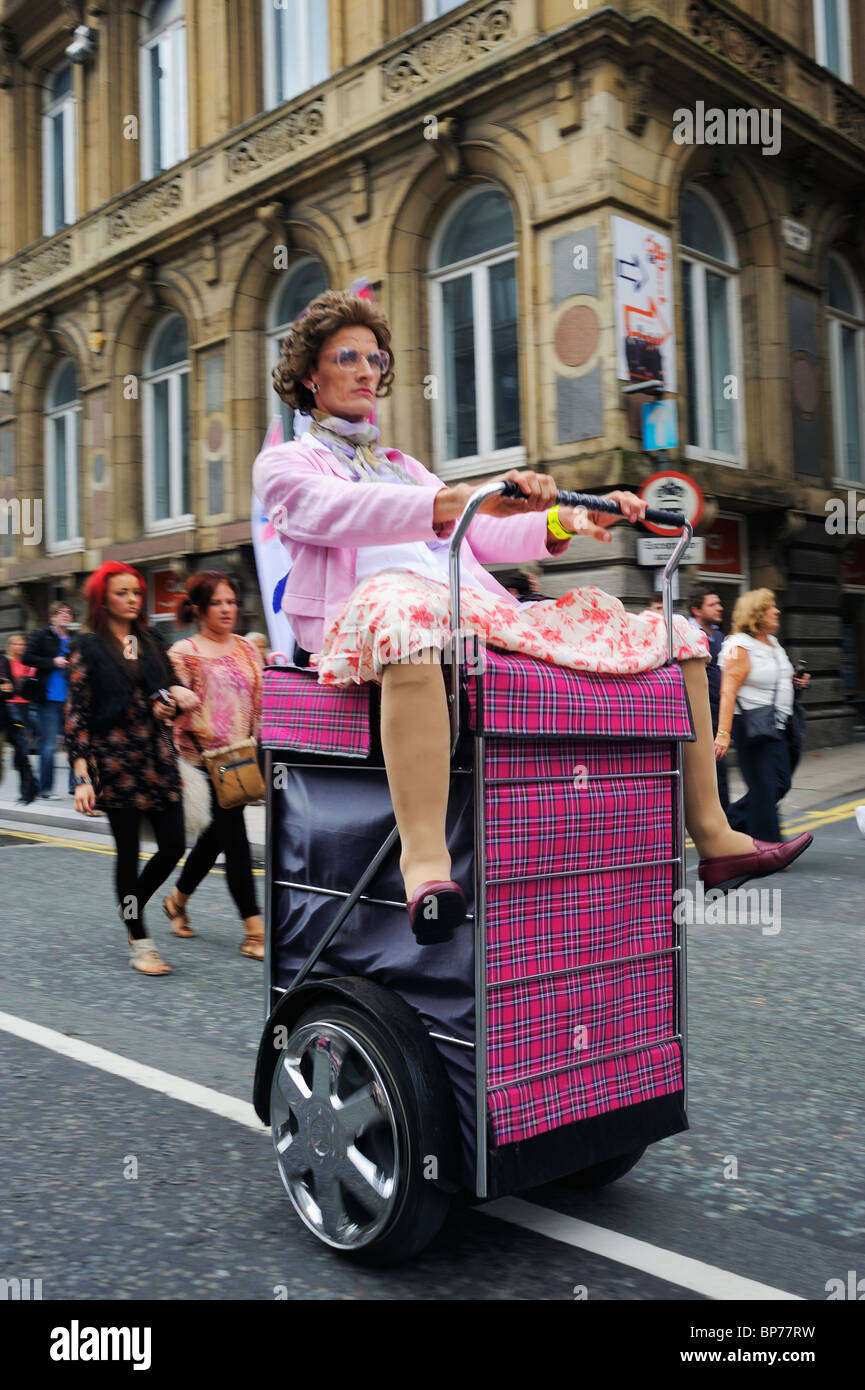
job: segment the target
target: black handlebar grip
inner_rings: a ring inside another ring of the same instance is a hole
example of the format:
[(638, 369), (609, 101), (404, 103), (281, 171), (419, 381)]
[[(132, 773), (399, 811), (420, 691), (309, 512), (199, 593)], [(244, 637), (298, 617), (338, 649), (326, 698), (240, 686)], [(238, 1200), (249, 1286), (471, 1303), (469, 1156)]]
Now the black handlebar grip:
[(645, 520), (657, 525), (683, 529), (686, 523), (686, 519), (682, 513), (650, 508), (646, 513)]
[[(556, 504), (577, 507), (581, 506), (587, 511), (597, 511), (613, 515), (622, 515), (619, 503), (607, 497), (568, 491), (560, 491), (557, 495)], [(681, 513), (656, 509), (648, 509), (645, 519), (654, 524), (683, 530), (685, 524), (685, 518)], [(516, 483), (508, 481), (502, 484), (502, 495), (511, 498), (517, 498), (524, 495)]]

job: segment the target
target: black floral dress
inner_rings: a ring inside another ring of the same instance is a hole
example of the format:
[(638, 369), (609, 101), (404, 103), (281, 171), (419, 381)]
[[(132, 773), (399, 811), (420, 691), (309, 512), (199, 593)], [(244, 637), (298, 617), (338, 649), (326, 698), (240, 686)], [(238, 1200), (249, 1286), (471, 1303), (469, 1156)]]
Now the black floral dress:
[(105, 720), (99, 717), (102, 692), (97, 670), (88, 667), (87, 652), (73, 647), (70, 657), (68, 694), (65, 719), (66, 742), (71, 766), (77, 758), (85, 758), (95, 791), (97, 807), (103, 810), (137, 809), (142, 812), (152, 812), (182, 800), (181, 781), (170, 727), (154, 716), (143, 680), (131, 680), (131, 694), (120, 717), (104, 728)]

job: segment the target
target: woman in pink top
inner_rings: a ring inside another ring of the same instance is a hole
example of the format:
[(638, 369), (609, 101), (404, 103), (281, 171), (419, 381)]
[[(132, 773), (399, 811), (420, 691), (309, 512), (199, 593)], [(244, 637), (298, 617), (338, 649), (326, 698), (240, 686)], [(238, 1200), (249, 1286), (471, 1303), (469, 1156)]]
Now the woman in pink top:
[[(376, 445), (378, 431), (370, 422), (376, 397), (390, 394), (394, 366), (389, 327), (376, 305), (348, 293), (326, 292), (311, 303), (285, 336), (273, 383), (281, 399), (305, 415), (294, 442), (263, 449), (253, 466), (254, 489), (293, 560), (281, 603), (301, 646), (310, 652), (321, 682), (339, 687), (371, 680), (381, 684), (381, 741), (402, 849), (400, 863), (410, 920), (419, 942), (446, 941), (464, 915), (465, 897), (450, 875), (445, 826), (449, 779), (449, 722), (439, 657), (448, 635), (447, 541), (476, 484), (446, 485), (414, 458)], [(489, 498), (479, 507), (461, 548), (463, 630), (475, 631), (489, 644), (580, 670), (628, 673), (657, 668), (666, 660), (666, 631), (661, 614), (629, 615), (619, 601), (594, 588), (571, 591), (560, 598), (522, 606), (483, 568), (483, 564), (535, 560), (565, 551), (573, 534), (609, 542), (607, 528), (616, 518), (561, 507), (551, 516), (558, 485), (547, 474), (514, 470), (504, 475), (520, 486), (522, 499)], [(705, 670), (708, 651), (703, 634), (676, 617), (675, 641), (693, 712), (698, 741), (686, 745), (686, 822), (701, 855), (700, 872), (708, 888), (770, 873), (793, 858), (792, 846), (756, 848), (753, 839), (730, 828), (719, 804)], [(646, 504), (629, 492), (613, 492), (628, 520), (641, 520)]]
[(171, 919), (175, 935), (194, 937), (185, 908), (189, 899), (223, 852), (225, 856), (227, 885), (246, 930), (240, 952), (257, 960), (264, 959), (264, 930), (257, 903), (243, 807), (221, 808), (202, 762), (202, 753), (258, 736), (260, 727), (262, 661), (256, 646), (234, 633), (238, 605), (234, 583), (226, 573), (203, 571), (188, 578), (185, 597), (178, 604), (177, 621), (183, 626), (195, 621), (200, 629), (196, 638), (182, 639), (168, 653), (180, 683), (196, 693), (198, 706), (175, 721), (175, 746), (182, 757), (199, 768), (211, 798), (211, 821), (190, 851), (172, 894), (163, 901), (164, 910)]

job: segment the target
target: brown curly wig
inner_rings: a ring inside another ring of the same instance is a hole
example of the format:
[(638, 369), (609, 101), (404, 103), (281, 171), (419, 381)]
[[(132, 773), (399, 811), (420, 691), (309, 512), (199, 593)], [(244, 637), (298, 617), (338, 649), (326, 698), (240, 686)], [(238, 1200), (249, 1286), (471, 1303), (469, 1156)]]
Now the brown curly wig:
[(368, 327), (373, 333), (380, 349), (388, 351), (391, 359), (388, 370), (380, 379), (376, 394), (381, 397), (390, 395), (394, 376), (394, 360), (389, 327), (383, 313), (370, 301), (345, 291), (326, 291), (314, 299), (303, 314), (296, 319), (282, 340), (280, 360), (272, 371), (274, 388), (281, 400), (291, 407), (310, 413), (316, 404), (316, 397), (302, 382), (316, 364), (324, 342), (341, 328), (357, 325)]

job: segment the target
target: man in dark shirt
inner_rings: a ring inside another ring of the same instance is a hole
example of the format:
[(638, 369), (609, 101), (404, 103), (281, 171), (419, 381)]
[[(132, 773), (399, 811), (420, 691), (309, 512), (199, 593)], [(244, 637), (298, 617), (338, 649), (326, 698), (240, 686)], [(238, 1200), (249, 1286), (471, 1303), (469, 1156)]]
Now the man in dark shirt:
[(36, 709), (40, 740), (39, 796), (43, 799), (58, 799), (53, 790), (54, 780), (54, 761), (58, 734), (61, 730), (67, 691), (67, 670), (70, 639), (68, 630), (73, 618), (71, 607), (66, 601), (56, 601), (49, 608), (50, 626), (33, 632), (30, 636), (24, 658), (24, 664), (36, 667), (39, 689), (36, 699)]
[[(717, 593), (707, 586), (701, 586), (692, 591), (689, 606), (691, 624), (705, 631), (709, 645), (711, 659), (706, 669), (713, 734), (717, 733), (719, 713), (721, 682), (721, 671), (717, 660), (723, 641), (723, 635), (719, 626), (723, 616), (723, 606)], [(716, 763), (719, 797), (722, 807), (726, 810), (729, 804), (729, 796), (726, 761), (722, 759)]]

